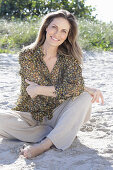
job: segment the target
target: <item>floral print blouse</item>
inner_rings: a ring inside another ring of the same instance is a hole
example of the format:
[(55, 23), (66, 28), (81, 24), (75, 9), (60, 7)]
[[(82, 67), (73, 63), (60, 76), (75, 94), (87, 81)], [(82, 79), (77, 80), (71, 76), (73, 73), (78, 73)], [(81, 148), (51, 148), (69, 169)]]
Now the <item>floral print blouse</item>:
[[(58, 53), (58, 57), (53, 69), (51, 73), (49, 71), (43, 59), (44, 54), (43, 53), (42, 48), (38, 46), (36, 50), (30, 49), (26, 49), (20, 52), (19, 56), (20, 72), (19, 71), (21, 78), (21, 89), (19, 98), (18, 98), (16, 106), (12, 109), (14, 110), (26, 112), (30, 112), (35, 120), (42, 122), (45, 115), (50, 120), (53, 116), (53, 110), (58, 106), (65, 100), (79, 96), (84, 90), (84, 81), (82, 75), (82, 70), (78, 62), (75, 58)], [(26, 90), (26, 89), (28, 85), (25, 81), (25, 79), (37, 83), (38, 85), (47, 86), (54, 86), (55, 88), (56, 97), (50, 97), (42, 95), (38, 95), (34, 98), (32, 99), (28, 94)]]

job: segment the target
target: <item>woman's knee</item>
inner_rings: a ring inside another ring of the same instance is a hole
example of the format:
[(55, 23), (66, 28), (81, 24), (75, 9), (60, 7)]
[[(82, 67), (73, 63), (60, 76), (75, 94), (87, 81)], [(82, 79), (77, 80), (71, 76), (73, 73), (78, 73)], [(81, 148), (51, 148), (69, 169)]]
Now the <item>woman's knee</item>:
[(83, 102), (87, 103), (86, 102), (90, 104), (91, 104), (91, 98), (92, 98), (90, 94), (87, 92), (83, 92), (80, 96), (80, 97), (83, 101)]
[(12, 116), (14, 115), (9, 112), (4, 111), (0, 113), (0, 128), (7, 127), (8, 127), (9, 124), (14, 116)]
[(79, 108), (83, 109), (87, 108), (87, 109), (92, 106), (91, 97), (91, 96), (88, 92), (84, 92), (81, 94), (72, 101), (72, 103), (70, 103), (70, 106), (74, 106), (76, 110), (76, 108), (77, 108), (81, 109)]

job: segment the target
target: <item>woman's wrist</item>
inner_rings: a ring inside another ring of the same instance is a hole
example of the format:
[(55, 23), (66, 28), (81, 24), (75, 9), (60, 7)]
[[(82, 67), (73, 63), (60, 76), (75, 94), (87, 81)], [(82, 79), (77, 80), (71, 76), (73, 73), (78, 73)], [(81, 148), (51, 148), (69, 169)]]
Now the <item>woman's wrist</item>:
[(96, 90), (94, 88), (84, 87), (84, 91), (88, 92), (91, 96), (94, 92)]
[(84, 91), (89, 92), (90, 90), (90, 88), (85, 86), (84, 89)]
[(42, 95), (47, 96), (56, 97), (55, 91), (55, 87), (53, 86), (43, 86), (37, 85), (36, 90), (37, 95)]
[(37, 95), (41, 95), (41, 86), (40, 85), (36, 85), (36, 93)]

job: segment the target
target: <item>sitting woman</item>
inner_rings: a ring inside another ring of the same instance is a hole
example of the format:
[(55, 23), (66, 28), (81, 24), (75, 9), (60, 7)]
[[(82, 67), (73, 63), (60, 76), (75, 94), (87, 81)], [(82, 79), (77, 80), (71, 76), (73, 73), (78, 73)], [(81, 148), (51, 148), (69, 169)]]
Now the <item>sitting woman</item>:
[(82, 61), (82, 54), (79, 46), (77, 42), (78, 30), (77, 23), (75, 17), (69, 12), (65, 10), (58, 10), (60, 11), (53, 12), (46, 15), (40, 28), (38, 36), (35, 42), (21, 51), (19, 55), (19, 59), (21, 80), (21, 93), (18, 100), (17, 105), (10, 111), (6, 113), (0, 113), (0, 137), (8, 139), (16, 139), (27, 142), (36, 143), (21, 149), (21, 153), (27, 158), (31, 158), (36, 156), (50, 149), (53, 144), (56, 148), (64, 150), (70, 147), (82, 125), (90, 119), (91, 109), (92, 102), (99, 102), (99, 97), (104, 104), (102, 93), (98, 90), (85, 87), (84, 82), (82, 75), (82, 71), (81, 67)]

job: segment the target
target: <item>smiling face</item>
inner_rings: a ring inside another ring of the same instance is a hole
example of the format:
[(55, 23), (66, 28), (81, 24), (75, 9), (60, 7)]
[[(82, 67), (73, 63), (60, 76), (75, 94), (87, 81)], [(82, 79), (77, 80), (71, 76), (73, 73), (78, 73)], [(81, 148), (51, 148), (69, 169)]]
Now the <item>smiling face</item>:
[(58, 47), (60, 45), (65, 41), (67, 37), (69, 32), (70, 26), (69, 22), (65, 19), (61, 17), (57, 18), (53, 19), (53, 20), (46, 29), (46, 41), (45, 39), (46, 43), (48, 43), (50, 45)]

